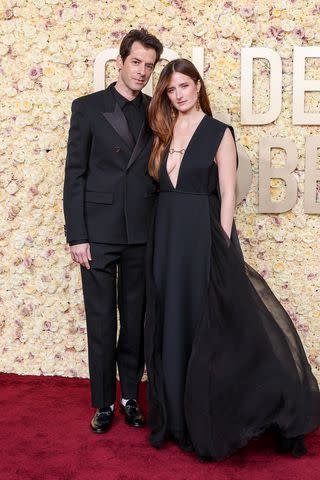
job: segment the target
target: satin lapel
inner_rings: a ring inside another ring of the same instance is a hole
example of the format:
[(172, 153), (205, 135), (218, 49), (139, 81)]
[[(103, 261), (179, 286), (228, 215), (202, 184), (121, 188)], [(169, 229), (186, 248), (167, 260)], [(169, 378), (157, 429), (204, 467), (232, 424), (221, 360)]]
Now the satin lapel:
[(127, 170), (131, 166), (138, 157), (141, 152), (145, 146), (151, 134), (151, 130), (146, 120), (145, 120), (141, 129), (139, 135), (138, 139), (127, 166)]
[(124, 141), (132, 152), (135, 146), (133, 137), (128, 127), (127, 121), (122, 111), (117, 102), (115, 102), (114, 111), (108, 112), (102, 112), (103, 115), (117, 133)]
[[(142, 126), (135, 146), (130, 159), (127, 166), (127, 169), (131, 167), (131, 166), (138, 157), (141, 152), (149, 139), (152, 132), (147, 121), (147, 119), (146, 118)], [(146, 111), (149, 104), (149, 102), (146, 96), (143, 96), (143, 103)]]

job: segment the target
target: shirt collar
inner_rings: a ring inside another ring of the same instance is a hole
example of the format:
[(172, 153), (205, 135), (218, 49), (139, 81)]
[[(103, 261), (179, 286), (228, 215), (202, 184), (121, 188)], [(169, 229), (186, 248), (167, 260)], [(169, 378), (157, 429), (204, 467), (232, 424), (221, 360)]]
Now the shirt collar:
[(115, 88), (115, 84), (111, 84), (111, 90), (113, 94), (116, 101), (122, 110), (127, 104), (131, 104), (138, 108), (141, 106), (142, 102), (142, 94), (141, 92), (131, 101), (126, 98), (118, 92)]

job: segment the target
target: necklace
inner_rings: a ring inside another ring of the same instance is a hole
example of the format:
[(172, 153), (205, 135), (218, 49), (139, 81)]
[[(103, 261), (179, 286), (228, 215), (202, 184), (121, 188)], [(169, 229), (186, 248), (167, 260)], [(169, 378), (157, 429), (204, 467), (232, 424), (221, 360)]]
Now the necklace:
[(174, 150), (172, 147), (169, 151), (169, 154), (178, 153), (181, 155), (183, 155), (185, 153), (185, 149), (178, 150)]

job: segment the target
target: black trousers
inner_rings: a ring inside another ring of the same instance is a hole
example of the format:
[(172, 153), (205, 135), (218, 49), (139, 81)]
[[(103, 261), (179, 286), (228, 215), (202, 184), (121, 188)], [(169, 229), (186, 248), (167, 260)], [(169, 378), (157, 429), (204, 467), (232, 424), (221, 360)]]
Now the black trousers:
[[(122, 394), (122, 398), (137, 398), (138, 392), (138, 385), (142, 377), (144, 366), (143, 337), (143, 329), (145, 310), (145, 245), (118, 245), (90, 243), (92, 260), (90, 264), (91, 270), (81, 267), (82, 282), (87, 324), (89, 364), (92, 406), (96, 408), (104, 407), (114, 403), (116, 394), (116, 364), (118, 365)], [(120, 330), (117, 344), (117, 304), (120, 312)]]

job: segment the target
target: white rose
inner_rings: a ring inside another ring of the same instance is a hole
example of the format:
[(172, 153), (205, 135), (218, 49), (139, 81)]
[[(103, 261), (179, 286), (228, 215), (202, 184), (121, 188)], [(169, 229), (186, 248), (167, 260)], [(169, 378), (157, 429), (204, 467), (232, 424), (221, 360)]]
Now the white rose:
[(258, 15), (263, 15), (267, 13), (269, 13), (269, 9), (267, 5), (263, 4), (258, 4), (254, 6), (254, 12)]
[(2, 35), (1, 41), (2, 39), (2, 43), (8, 46), (10, 46), (14, 44), (15, 40), (15, 36), (12, 34), (8, 34), (3, 36)]
[(0, 56), (4, 56), (8, 53), (9, 49), (9, 46), (8, 45), (0, 44)]
[(15, 194), (19, 189), (20, 188), (18, 184), (14, 181), (10, 182), (6, 189), (7, 192), (11, 195)]
[(240, 39), (240, 43), (242, 47), (250, 47), (252, 44), (252, 37), (248, 35), (243, 35)]
[(292, 55), (292, 48), (290, 47), (280, 46), (282, 47), (278, 48), (278, 52), (282, 58), (286, 59), (290, 59)]
[(31, 115), (23, 114), (19, 114), (17, 117), (15, 124), (19, 127), (24, 127), (28, 125), (32, 125), (32, 124), (34, 120), (32, 116)]
[(306, 28), (305, 31), (305, 37), (307, 40), (311, 40), (315, 37), (315, 33), (313, 29), (309, 28)]
[(13, 97), (17, 95), (17, 93), (18, 93), (16, 89), (12, 87), (8, 87), (4, 90), (4, 94), (9, 97)]
[(219, 16), (218, 23), (221, 27), (229, 27), (231, 22), (230, 19), (230, 15), (226, 14), (224, 14)]
[(311, 27), (315, 25), (317, 16), (306, 15), (303, 19), (303, 25), (306, 27)]
[(18, 24), (18, 20), (17, 22), (2, 22), (1, 25), (1, 29), (4, 34), (11, 33), (15, 31)]
[(75, 36), (79, 36), (84, 34), (84, 27), (80, 24), (72, 24), (70, 27), (70, 36), (74, 37)]
[(280, 10), (285, 10), (287, 7), (287, 0), (277, 0), (273, 2), (273, 8)]
[(77, 41), (73, 38), (68, 38), (65, 43), (65, 47), (67, 50), (74, 51), (77, 47)]
[(39, 12), (42, 17), (47, 18), (51, 17), (52, 13), (52, 8), (48, 5), (42, 5), (42, 1), (40, 5), (41, 7)]
[(70, 55), (64, 52), (56, 52), (58, 53), (54, 53), (50, 58), (51, 61), (55, 63), (67, 64), (70, 63)]
[(23, 23), (22, 28), (24, 35), (29, 38), (35, 38), (37, 33), (37, 32), (36, 28), (32, 25), (27, 23)]
[(231, 48), (231, 44), (229, 40), (222, 38), (220, 39), (218, 39), (216, 43), (216, 48), (221, 51), (226, 52)]
[(204, 22), (199, 22), (195, 25), (193, 34), (198, 37), (202, 37), (208, 31), (207, 26)]
[(66, 22), (70, 21), (73, 17), (73, 10), (69, 8), (64, 8), (63, 12), (61, 17), (62, 21)]
[(229, 26), (224, 26), (221, 31), (222, 38), (223, 37), (227, 38), (233, 35), (233, 28), (230, 24)]
[(86, 67), (85, 63), (81, 62), (75, 62), (72, 68), (72, 75), (79, 78), (82, 78), (86, 71)]
[(27, 78), (22, 78), (24, 79), (19, 80), (17, 85), (19, 90), (22, 91), (29, 89), (29, 90), (34, 88), (34, 83), (31, 79)]
[(57, 92), (61, 90), (67, 90), (68, 86), (68, 81), (62, 78), (57, 75), (54, 75), (50, 80), (50, 89), (55, 92)]
[(34, 49), (30, 52), (29, 58), (32, 63), (38, 63), (42, 62), (44, 58), (44, 55), (40, 50)]
[(294, 21), (289, 19), (284, 19), (286, 20), (282, 20), (281, 24), (281, 28), (286, 32), (290, 32), (294, 30), (295, 26), (295, 22)]
[(38, 166), (39, 167), (34, 166), (32, 170), (29, 174), (29, 180), (33, 185), (37, 185), (43, 181), (44, 177), (45, 176), (44, 171), (42, 168)]
[(33, 109), (33, 104), (31, 100), (25, 99), (25, 100), (17, 102), (17, 105), (16, 105), (19, 109), (20, 111), (27, 112)]

